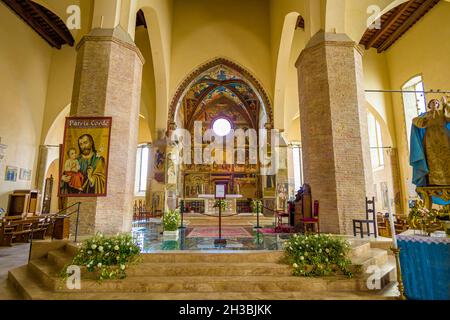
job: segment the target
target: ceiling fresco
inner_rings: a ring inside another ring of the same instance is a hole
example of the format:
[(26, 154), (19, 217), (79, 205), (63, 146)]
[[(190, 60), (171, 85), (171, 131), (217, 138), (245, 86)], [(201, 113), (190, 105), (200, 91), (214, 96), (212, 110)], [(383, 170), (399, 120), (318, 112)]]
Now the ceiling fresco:
[(187, 90), (182, 103), (183, 116), (185, 127), (190, 127), (193, 122), (197, 120), (201, 113), (208, 108), (218, 108), (219, 110), (226, 107), (223, 106), (224, 97), (229, 105), (225, 108), (232, 108), (241, 113), (245, 119), (249, 119), (252, 126), (257, 127), (260, 110), (260, 100), (258, 96), (241, 73), (223, 64), (219, 64), (207, 70), (199, 75), (192, 83), (193, 83)]

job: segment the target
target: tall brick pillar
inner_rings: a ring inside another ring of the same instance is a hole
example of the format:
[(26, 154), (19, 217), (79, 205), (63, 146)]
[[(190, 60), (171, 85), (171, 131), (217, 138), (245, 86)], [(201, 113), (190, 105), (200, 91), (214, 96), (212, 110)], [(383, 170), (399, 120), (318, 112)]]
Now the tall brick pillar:
[[(112, 124), (109, 157), (107, 188), (107, 197), (89, 198), (68, 198), (68, 205), (75, 202), (82, 201), (79, 231), (79, 235), (91, 235), (98, 231), (108, 234), (131, 231), (136, 157), (141, 89), (142, 68), (144, 60), (140, 52), (128, 34), (119, 27), (113, 29), (94, 29), (82, 39), (77, 47), (78, 53), (70, 116), (112, 116)], [(72, 231), (75, 226), (72, 222)]]
[(362, 55), (359, 47), (344, 34), (331, 34), (319, 32), (310, 41), (300, 55), (296, 65), (298, 70), (299, 80), (300, 111), (304, 172), (305, 183), (311, 184), (313, 200), (320, 200), (320, 217), (321, 231), (336, 234), (352, 234), (352, 219), (365, 217), (365, 204), (366, 190), (371, 190), (372, 186), (370, 155), (368, 141), (367, 118), (364, 101), (362, 65)]

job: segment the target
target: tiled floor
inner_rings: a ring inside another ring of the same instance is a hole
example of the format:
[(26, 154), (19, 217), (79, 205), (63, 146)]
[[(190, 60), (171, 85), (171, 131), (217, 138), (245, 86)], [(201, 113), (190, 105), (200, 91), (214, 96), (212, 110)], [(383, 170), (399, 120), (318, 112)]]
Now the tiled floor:
[(0, 300), (10, 300), (19, 298), (14, 289), (12, 289), (8, 283), (7, 279), (9, 270), (19, 267), (28, 263), (29, 244), (16, 244), (12, 247), (0, 247)]

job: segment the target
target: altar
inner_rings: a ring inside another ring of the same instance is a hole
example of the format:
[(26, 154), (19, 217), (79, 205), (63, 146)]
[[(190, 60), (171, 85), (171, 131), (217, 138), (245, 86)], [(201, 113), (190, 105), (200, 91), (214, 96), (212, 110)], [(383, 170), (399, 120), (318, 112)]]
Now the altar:
[(410, 230), (398, 236), (398, 243), (400, 250), (400, 258), (403, 281), (407, 298), (414, 300), (446, 300), (450, 299), (450, 238), (446, 237), (441, 238), (427, 237), (419, 235), (415, 235), (413, 230)]
[[(217, 201), (213, 195), (206, 194), (204, 195), (199, 195), (198, 198), (187, 198), (183, 199), (184, 203), (185, 213), (210, 215), (217, 216), (219, 215), (219, 209), (214, 207)], [(221, 211), (223, 215), (227, 215), (242, 214), (251, 213), (250, 200), (246, 199), (243, 199), (242, 195), (227, 195), (225, 201), (227, 205), (225, 210)]]

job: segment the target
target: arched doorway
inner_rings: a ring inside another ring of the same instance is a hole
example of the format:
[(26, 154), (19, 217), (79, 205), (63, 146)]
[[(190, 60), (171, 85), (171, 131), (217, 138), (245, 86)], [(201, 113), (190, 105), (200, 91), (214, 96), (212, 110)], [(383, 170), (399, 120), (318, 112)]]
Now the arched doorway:
[[(223, 58), (218, 58), (199, 67), (188, 76), (179, 87), (172, 101), (168, 117), (168, 134), (152, 144), (153, 172), (150, 173), (152, 183), (150, 200), (164, 198), (167, 209), (178, 207), (182, 200), (186, 214), (185, 221), (189, 227), (186, 236), (198, 239), (217, 237), (218, 223), (218, 212), (213, 195), (217, 185), (225, 185), (226, 194), (237, 197), (226, 200), (227, 204), (222, 213), (229, 219), (223, 219), (225, 233), (235, 234), (236, 238), (244, 237), (253, 238), (253, 227), (256, 223), (256, 216), (252, 213), (251, 199), (264, 199), (265, 205), (274, 207), (276, 203), (276, 172), (270, 175), (264, 169), (271, 164), (261, 162), (259, 146), (265, 145), (270, 159), (272, 142), (260, 142), (268, 140), (262, 129), (273, 129), (273, 118), (272, 105), (264, 89), (251, 73), (235, 63)], [(267, 219), (272, 226), (273, 213)]]

